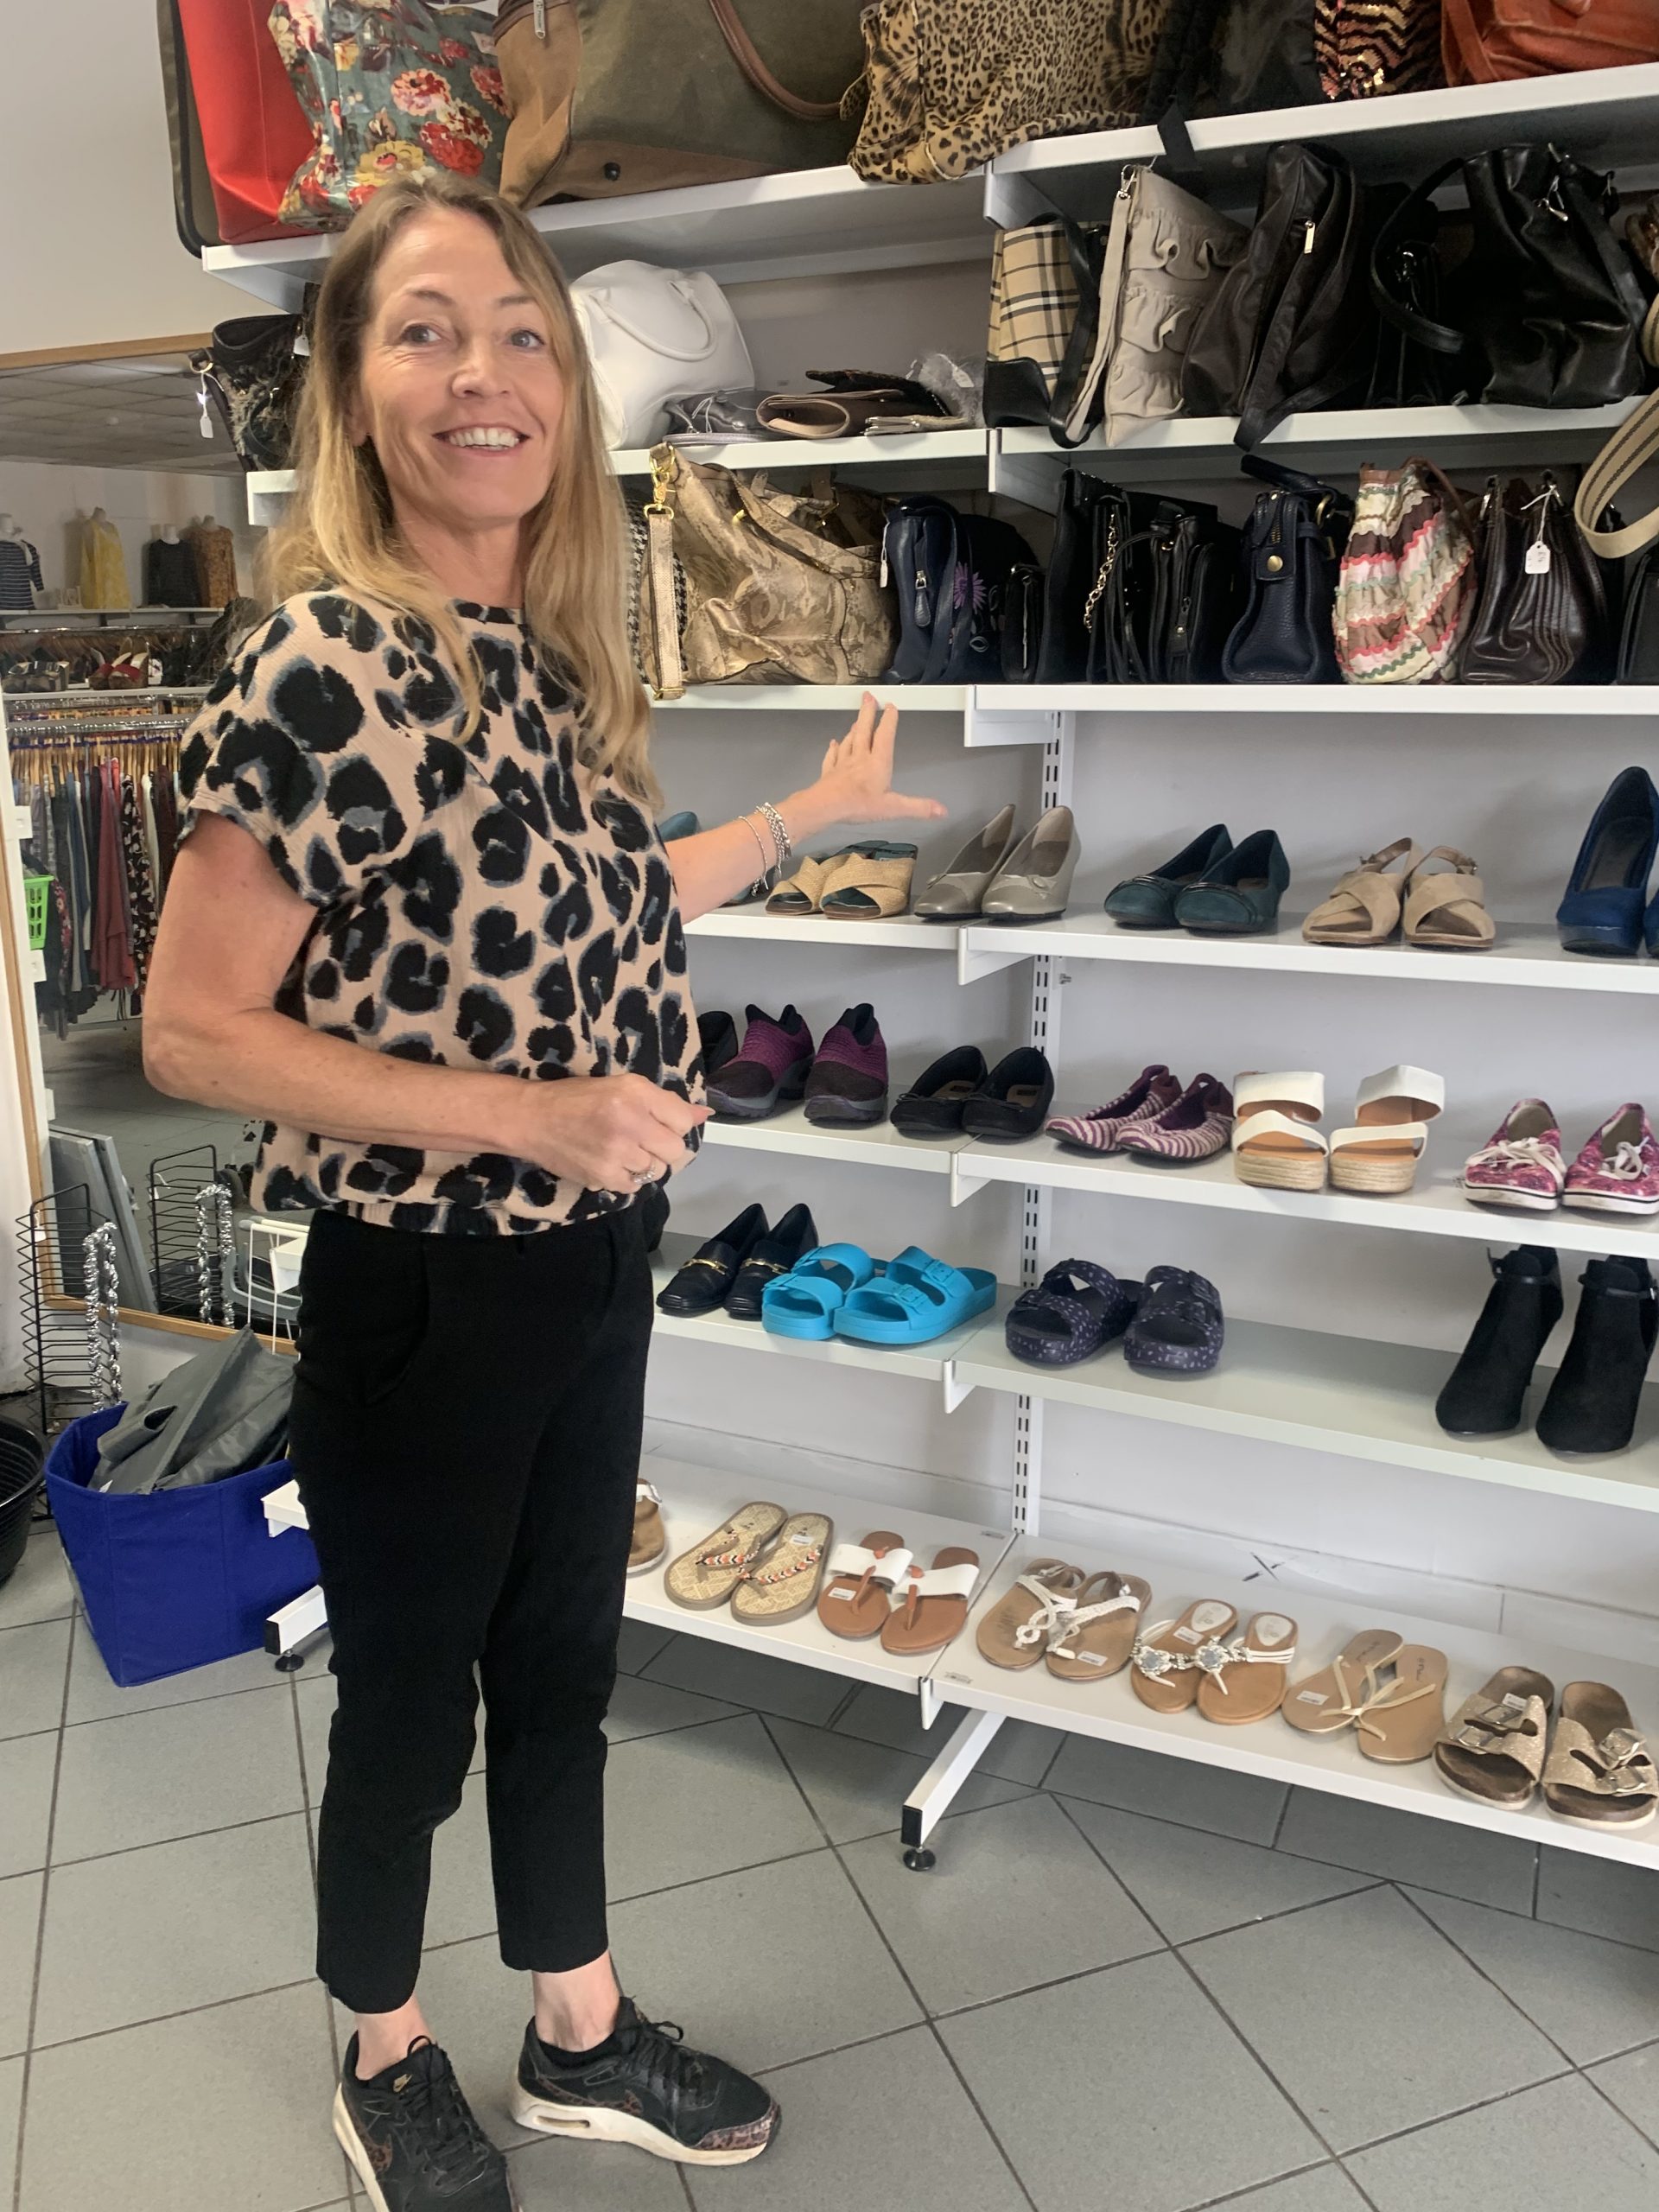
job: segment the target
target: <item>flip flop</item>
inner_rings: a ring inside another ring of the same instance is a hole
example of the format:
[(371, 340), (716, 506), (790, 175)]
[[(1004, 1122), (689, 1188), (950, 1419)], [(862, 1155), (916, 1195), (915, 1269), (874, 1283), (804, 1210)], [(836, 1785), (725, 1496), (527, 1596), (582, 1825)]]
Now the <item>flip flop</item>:
[(664, 1573), (664, 1590), (671, 1600), (690, 1610), (713, 1610), (728, 1601), (743, 1578), (744, 1571), (762, 1555), (789, 1517), (783, 1508), (764, 1502), (752, 1502), (741, 1508), (728, 1522), (674, 1560)]
[(1373, 1628), (1356, 1635), (1328, 1666), (1294, 1686), (1287, 1693), (1281, 1709), (1285, 1720), (1300, 1732), (1315, 1734), (1334, 1733), (1353, 1725), (1357, 1710), (1363, 1697), (1376, 1692), (1377, 1675), (1392, 1663), (1404, 1642), (1396, 1630)]
[(804, 1255), (788, 1272), (767, 1283), (761, 1296), (761, 1321), (766, 1331), (798, 1339), (827, 1340), (836, 1333), (835, 1316), (851, 1291), (872, 1280), (877, 1265), (868, 1252), (849, 1243), (817, 1246)]
[(835, 1313), (834, 1333), (857, 1342), (907, 1346), (931, 1341), (994, 1305), (997, 1281), (990, 1270), (951, 1266), (912, 1246), (888, 1262), (880, 1281), (872, 1281), (849, 1292)]
[(1197, 1600), (1178, 1618), (1157, 1624), (1134, 1644), (1131, 1686), (1141, 1701), (1155, 1711), (1173, 1713), (1191, 1707), (1196, 1698), (1199, 1679), (1196, 1656), (1199, 1649), (1229, 1636), (1238, 1623), (1236, 1608), (1222, 1600)]
[(925, 1570), (912, 1560), (899, 1586), (900, 1602), (883, 1624), (880, 1638), (883, 1649), (896, 1656), (915, 1656), (941, 1649), (951, 1642), (966, 1621), (969, 1603), (979, 1578), (979, 1555), (966, 1548), (947, 1547), (937, 1553), (931, 1569)]
[(1117, 1673), (1128, 1663), (1135, 1641), (1135, 1631), (1151, 1597), (1150, 1586), (1141, 1578), (1105, 1571), (1091, 1575), (1078, 1592), (1059, 1634), (1050, 1643), (1046, 1656), (1048, 1671), (1058, 1678), (1075, 1681), (1097, 1680)]
[(1224, 1644), (1201, 1646), (1194, 1656), (1202, 1673), (1197, 1693), (1197, 1706), (1204, 1719), (1220, 1725), (1244, 1725), (1264, 1719), (1281, 1708), (1286, 1692), (1288, 1666), (1295, 1655), (1298, 1630), (1294, 1619), (1274, 1611), (1254, 1615), (1243, 1633)]
[(1551, 1681), (1531, 1669), (1516, 1665), (1497, 1670), (1482, 1689), (1465, 1700), (1443, 1730), (1432, 1754), (1446, 1786), (1477, 1801), (1518, 1810), (1530, 1802), (1545, 1764), (1548, 1718), (1554, 1694)]
[(868, 1534), (861, 1545), (842, 1541), (831, 1554), (825, 1570), (829, 1579), (817, 1600), (818, 1618), (828, 1630), (848, 1640), (863, 1640), (880, 1634), (892, 1610), (893, 1585), (904, 1575), (911, 1562), (911, 1554), (897, 1534), (880, 1529)]
[(627, 1570), (630, 1576), (646, 1571), (664, 1556), (668, 1543), (661, 1514), (661, 1498), (654, 1485), (642, 1478), (637, 1482), (634, 1516)]
[(1573, 1682), (1562, 1690), (1560, 1713), (1541, 1780), (1545, 1802), (1554, 1817), (1580, 1827), (1627, 1830), (1645, 1826), (1659, 1813), (1659, 1776), (1644, 1738), (1634, 1728), (1628, 1706), (1618, 1691), (1599, 1682)]
[(1357, 1736), (1361, 1754), (1378, 1763), (1410, 1764), (1428, 1758), (1444, 1726), (1444, 1700), (1448, 1663), (1445, 1654), (1432, 1647), (1405, 1643), (1394, 1656), (1395, 1679), (1355, 1716)]
[(976, 1648), (990, 1662), (1010, 1671), (1022, 1671), (1039, 1663), (1050, 1643), (1061, 1630), (1084, 1582), (1084, 1571), (1060, 1560), (1043, 1559), (1032, 1561), (996, 1606), (982, 1618), (976, 1631)]
[(809, 1512), (791, 1516), (760, 1561), (745, 1570), (731, 1599), (733, 1617), (753, 1626), (782, 1625), (803, 1616), (817, 1600), (825, 1556), (833, 1532), (830, 1520), (821, 1513)]

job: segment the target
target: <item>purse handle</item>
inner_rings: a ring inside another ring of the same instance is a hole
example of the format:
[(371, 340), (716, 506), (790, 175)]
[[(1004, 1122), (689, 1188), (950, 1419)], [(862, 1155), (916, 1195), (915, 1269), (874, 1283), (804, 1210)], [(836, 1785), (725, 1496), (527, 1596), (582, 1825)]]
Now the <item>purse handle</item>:
[(670, 286), (702, 325), (703, 345), (690, 350), (678, 349), (666, 342), (659, 332), (639, 326), (620, 311), (615, 291), (611, 287), (588, 290), (582, 296), (594, 306), (602, 308), (606, 315), (623, 334), (662, 359), (690, 362), (706, 360), (716, 344), (716, 331), (684, 276), (671, 277)]
[(731, 0), (709, 0), (716, 23), (734, 60), (753, 86), (776, 106), (801, 121), (823, 121), (838, 117), (843, 102), (840, 99), (825, 102), (810, 101), (790, 91), (773, 75), (753, 45)]
[(1659, 505), (1622, 529), (1605, 530), (1596, 526), (1598, 518), (1640, 469), (1659, 456), (1659, 392), (1649, 396), (1613, 434), (1585, 469), (1573, 508), (1580, 529), (1593, 552), (1604, 558), (1620, 558), (1643, 550), (1659, 539)]

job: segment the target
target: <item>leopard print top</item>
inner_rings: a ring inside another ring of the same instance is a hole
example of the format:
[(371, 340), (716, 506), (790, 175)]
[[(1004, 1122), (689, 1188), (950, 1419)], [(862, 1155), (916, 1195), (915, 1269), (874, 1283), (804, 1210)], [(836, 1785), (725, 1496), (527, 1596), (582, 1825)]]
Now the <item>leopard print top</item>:
[[(252, 637), (213, 687), (184, 743), (180, 770), (188, 826), (203, 812), (233, 819), (257, 838), (286, 884), (317, 912), (276, 1001), (279, 1010), (326, 1033), (411, 1060), (538, 1080), (632, 1071), (690, 1100), (702, 1096), (695, 1020), (685, 982), (686, 946), (666, 856), (649, 817), (614, 781), (579, 761), (572, 702), (512, 609), (456, 603), (482, 675), (483, 721), (464, 742), (462, 702), (425, 624), (333, 593), (292, 598)], [(540, 1166), (495, 1153), (455, 1155), (384, 1143), (360, 1143), (272, 1124), (264, 1128), (254, 1201), (268, 1210), (328, 1207), (397, 1228), (457, 1235), (520, 1234), (621, 1209), (632, 1197), (572, 1187)]]

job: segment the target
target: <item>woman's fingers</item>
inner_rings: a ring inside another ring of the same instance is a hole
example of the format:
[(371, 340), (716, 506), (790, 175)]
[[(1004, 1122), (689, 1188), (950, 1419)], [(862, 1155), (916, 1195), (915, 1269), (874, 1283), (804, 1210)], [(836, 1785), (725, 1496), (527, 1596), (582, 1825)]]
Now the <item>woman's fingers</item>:
[(883, 818), (936, 819), (945, 818), (949, 810), (943, 803), (928, 798), (890, 792), (885, 804)]

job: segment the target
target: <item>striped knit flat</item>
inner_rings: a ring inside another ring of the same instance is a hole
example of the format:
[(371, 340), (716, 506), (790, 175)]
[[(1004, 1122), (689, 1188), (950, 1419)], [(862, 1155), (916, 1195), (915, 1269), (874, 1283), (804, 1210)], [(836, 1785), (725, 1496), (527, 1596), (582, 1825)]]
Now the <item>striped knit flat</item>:
[(1085, 1114), (1052, 1118), (1046, 1123), (1046, 1130), (1067, 1148), (1104, 1154), (1119, 1148), (1122, 1132), (1129, 1127), (1151, 1122), (1175, 1103), (1181, 1095), (1181, 1084), (1162, 1063), (1147, 1065), (1127, 1089), (1100, 1107)]
[(1196, 1077), (1180, 1098), (1154, 1120), (1123, 1128), (1118, 1141), (1122, 1149), (1141, 1158), (1171, 1165), (1191, 1164), (1213, 1156), (1228, 1148), (1234, 1118), (1232, 1096), (1225, 1085), (1211, 1074), (1202, 1073)]

